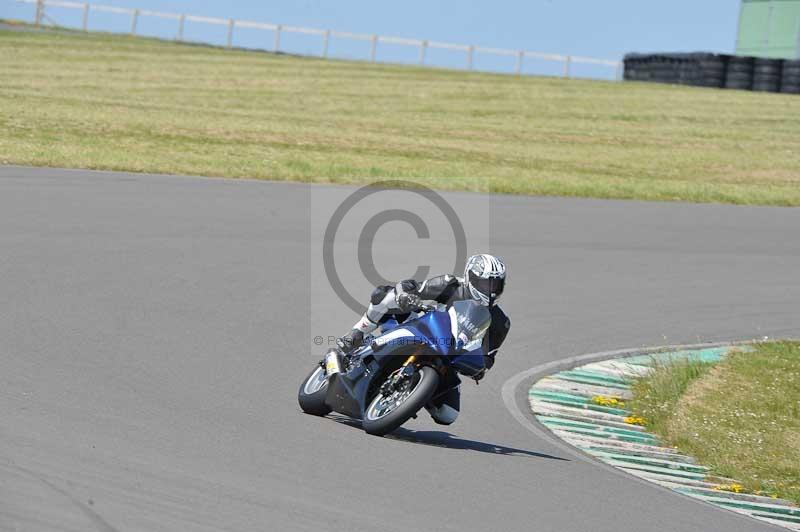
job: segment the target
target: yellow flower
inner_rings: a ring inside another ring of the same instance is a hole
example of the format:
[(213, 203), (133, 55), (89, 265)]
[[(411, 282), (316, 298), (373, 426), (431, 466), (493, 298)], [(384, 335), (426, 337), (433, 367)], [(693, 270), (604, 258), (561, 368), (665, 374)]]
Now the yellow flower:
[(617, 408), (624, 408), (624, 402), (620, 398), (612, 397), (608, 397), (600, 395), (592, 397), (591, 401), (595, 404), (602, 406), (612, 407)]
[(638, 425), (642, 426), (646, 424), (646, 420), (644, 418), (637, 416), (629, 416), (624, 418), (624, 422), (628, 424)]
[(745, 488), (741, 484), (733, 483), (728, 485), (724, 484), (718, 485), (713, 488), (714, 490), (721, 491), (727, 491), (737, 493), (741, 493), (745, 491)]

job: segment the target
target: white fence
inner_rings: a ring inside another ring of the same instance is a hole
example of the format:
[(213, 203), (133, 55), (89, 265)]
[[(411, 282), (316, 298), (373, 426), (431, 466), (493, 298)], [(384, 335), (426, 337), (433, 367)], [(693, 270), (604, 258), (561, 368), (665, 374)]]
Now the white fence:
[(316, 36), (320, 38), (320, 57), (329, 58), (329, 46), (332, 39), (343, 39), (370, 42), (369, 62), (378, 62), (379, 44), (384, 43), (418, 48), (418, 63), (426, 66), (426, 57), (428, 49), (439, 49), (464, 52), (464, 69), (473, 70), (476, 54), (486, 54), (499, 56), (508, 56), (516, 58), (514, 74), (522, 75), (526, 58), (561, 63), (563, 76), (568, 78), (573, 75), (573, 64), (582, 64), (596, 65), (607, 68), (615, 79), (621, 79), (622, 63), (617, 61), (577, 56), (449, 43), (416, 39), (382, 36), (375, 34), (362, 34), (233, 19), (225, 19), (120, 7), (58, 0), (12, 0), (18, 3), (35, 5), (34, 23), (38, 26), (45, 22), (55, 23), (46, 13), (46, 7), (55, 7), (82, 10), (81, 28), (85, 31), (89, 30), (90, 16), (91, 12), (107, 12), (130, 16), (130, 35), (137, 35), (137, 26), (141, 17), (151, 17), (176, 20), (176, 40), (183, 41), (186, 21), (206, 24), (227, 26), (226, 47), (233, 47), (235, 28), (248, 28), (268, 31), (273, 33), (273, 42), (272, 51), (281, 52), (281, 34), (292, 33)]

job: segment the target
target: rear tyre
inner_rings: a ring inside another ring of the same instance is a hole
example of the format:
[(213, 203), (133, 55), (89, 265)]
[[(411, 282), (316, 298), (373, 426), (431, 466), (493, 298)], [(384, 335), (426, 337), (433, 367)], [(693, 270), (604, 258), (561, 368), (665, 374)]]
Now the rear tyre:
[(305, 413), (320, 416), (328, 415), (332, 410), (325, 402), (328, 386), (328, 380), (323, 367), (317, 366), (307, 377), (302, 383), (298, 392), (298, 401), (301, 408)]
[(393, 401), (391, 397), (385, 397), (379, 391), (371, 400), (366, 410), (363, 421), (363, 428), (367, 433), (378, 436), (382, 436), (395, 430), (412, 417), (430, 401), (439, 384), (439, 375), (434, 369), (428, 366), (420, 367), (411, 378), (407, 389), (400, 393), (399, 401)]

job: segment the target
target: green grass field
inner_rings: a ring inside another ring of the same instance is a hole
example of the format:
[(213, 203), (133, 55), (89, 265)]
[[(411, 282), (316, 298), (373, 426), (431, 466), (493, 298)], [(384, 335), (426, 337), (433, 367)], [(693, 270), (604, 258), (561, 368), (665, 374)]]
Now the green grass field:
[(323, 182), (362, 183), (377, 177), (406, 177), (443, 189), (480, 189), (508, 193), (782, 205), (800, 205), (800, 97), (658, 85), (507, 76), (315, 59), (188, 45), (115, 35), (0, 31), (0, 163)]
[(800, 342), (776, 342), (757, 345), (754, 352), (734, 353), (713, 367), (706, 364), (682, 363), (660, 367), (634, 384), (634, 399), (630, 404), (635, 413), (645, 419), (649, 428), (671, 445), (698, 459), (699, 463), (710, 466), (715, 474), (740, 480), (745, 491), (772, 495), (800, 502)]

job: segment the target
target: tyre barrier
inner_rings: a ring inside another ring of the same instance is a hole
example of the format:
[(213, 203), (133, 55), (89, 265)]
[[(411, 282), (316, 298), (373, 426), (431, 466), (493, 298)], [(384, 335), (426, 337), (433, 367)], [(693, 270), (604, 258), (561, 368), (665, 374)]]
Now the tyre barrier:
[(675, 83), (689, 85), (721, 88), (725, 80), (725, 57), (716, 54), (702, 53), (694, 54), (630, 54), (625, 57), (624, 80), (651, 81), (665, 83)]
[(752, 90), (753, 78), (754, 58), (750, 57), (731, 56), (727, 62), (726, 77), (724, 87), (732, 89), (748, 90)]
[(627, 54), (624, 59), (624, 80), (643, 81), (717, 88), (800, 94), (800, 60), (790, 60), (737, 56), (700, 52), (696, 53)]
[(778, 59), (760, 58), (754, 59), (753, 78), (753, 91), (778, 92), (781, 86), (782, 64), (782, 60)]
[(781, 85), (780, 92), (792, 94), (800, 94), (800, 59), (795, 60), (784, 60), (781, 71)]

